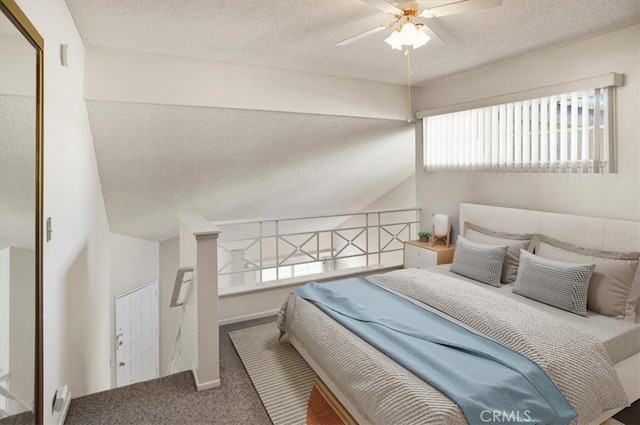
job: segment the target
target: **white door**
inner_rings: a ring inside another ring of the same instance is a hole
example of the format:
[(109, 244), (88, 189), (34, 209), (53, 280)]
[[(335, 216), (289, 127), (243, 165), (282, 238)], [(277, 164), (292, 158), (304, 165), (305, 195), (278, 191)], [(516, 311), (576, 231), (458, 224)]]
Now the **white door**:
[(116, 383), (118, 387), (159, 377), (158, 296), (158, 282), (154, 281), (133, 291), (116, 297), (116, 323)]

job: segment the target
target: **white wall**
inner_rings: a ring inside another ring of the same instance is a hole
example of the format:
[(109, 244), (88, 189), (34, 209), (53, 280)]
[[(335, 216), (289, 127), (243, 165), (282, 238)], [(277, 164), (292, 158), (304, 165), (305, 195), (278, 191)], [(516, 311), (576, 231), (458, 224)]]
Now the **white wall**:
[[(406, 120), (409, 114), (405, 86), (278, 69), (225, 63), (95, 47), (87, 47), (85, 95), (87, 100), (93, 100), (232, 108), (320, 114), (388, 119)], [(151, 79), (149, 70), (153, 70)]]
[(111, 298), (110, 309), (112, 315), (110, 321), (111, 330), (112, 378), (112, 386), (116, 387), (115, 340), (115, 301), (116, 297), (140, 287), (148, 283), (159, 279), (159, 242), (149, 241), (111, 233), (109, 234)]
[(486, 68), (426, 85), (417, 98), (418, 110), (424, 110), (591, 77), (612, 72), (624, 74), (626, 85), (618, 88), (616, 93), (618, 173), (601, 175), (553, 174), (525, 174), (442, 172), (425, 172), (422, 163), (422, 146), (417, 142), (416, 169), (417, 205), (422, 208), (422, 222), (429, 225), (432, 212), (442, 212), (457, 217), (457, 207), (460, 202), (470, 202), (583, 215), (600, 216), (629, 220), (640, 220), (640, 121), (637, 114), (640, 109), (640, 26), (634, 26), (619, 31), (510, 62)]
[(194, 234), (193, 227), (188, 224), (188, 220), (180, 219), (179, 226), (179, 249), (178, 253), (179, 267), (192, 267), (194, 270), (190, 291), (184, 302), (182, 316), (181, 320), (182, 324), (181, 342), (182, 348), (182, 370), (196, 370), (198, 366), (198, 291), (197, 269), (195, 270), (197, 262), (197, 244)]
[(416, 180), (415, 175), (412, 175), (406, 179), (366, 207), (362, 210), (379, 210), (405, 208), (412, 208), (416, 206)]
[[(64, 0), (48, 1), (18, 0), (19, 5), (45, 39), (44, 112), (45, 177), (44, 215), (53, 219), (53, 238), (44, 248), (44, 423), (58, 423), (60, 413), (52, 413), (51, 403), (56, 388), (67, 383), (73, 396), (77, 396), (108, 389), (111, 383), (110, 362), (110, 305), (108, 227), (86, 107), (83, 97), (84, 59), (84, 47)], [(68, 44), (69, 67), (62, 68), (59, 59), (60, 43)]]
[(171, 357), (175, 341), (182, 317), (182, 308), (178, 307), (171, 308), (170, 303), (177, 269), (179, 268), (179, 237), (175, 237), (159, 243), (159, 298), (160, 306), (159, 310), (160, 320), (160, 376), (165, 376)]

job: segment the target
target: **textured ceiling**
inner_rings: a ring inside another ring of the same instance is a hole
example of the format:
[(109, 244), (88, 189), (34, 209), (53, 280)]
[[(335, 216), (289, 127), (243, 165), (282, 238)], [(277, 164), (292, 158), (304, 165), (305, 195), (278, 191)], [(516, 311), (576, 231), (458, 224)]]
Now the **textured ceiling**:
[(321, 213), (350, 211), (363, 208), (413, 174), (414, 142), (413, 125), (400, 121), (261, 111), (87, 101), (103, 192), (111, 231), (145, 239), (162, 240), (177, 234), (176, 212), (194, 209), (213, 221), (273, 217), (288, 217)]
[[(390, 30), (383, 31), (343, 47), (335, 47), (336, 42), (391, 21), (390, 16), (359, 0), (219, 0), (215, 1), (183, 0), (66, 0), (85, 44), (90, 45), (242, 64), (264, 66), (402, 84), (406, 83), (406, 63), (402, 53), (391, 49), (384, 41)], [(533, 52), (576, 41), (619, 29), (640, 22), (640, 0), (503, 0), (502, 6), (428, 20), (428, 26), (446, 42), (442, 47), (424, 46), (412, 54), (414, 84), (419, 85), (430, 80), (529, 54)], [(424, 7), (434, 1), (418, 1)]]
[[(397, 121), (291, 113), (93, 101), (87, 103), (110, 228), (113, 232), (160, 241), (177, 233), (176, 212), (195, 209), (213, 221), (265, 217), (291, 216), (357, 210), (365, 207), (411, 175), (414, 168), (414, 126)], [(407, 72), (405, 56), (383, 43), (388, 30), (339, 48), (336, 42), (391, 21), (390, 16), (359, 0), (66, 0), (85, 45), (301, 71), (406, 85)], [(640, 0), (504, 0), (499, 7), (429, 20), (429, 26), (446, 43), (441, 47), (428, 44), (411, 55), (414, 85), (609, 32), (640, 22)], [(420, 0), (421, 7), (433, 2)]]

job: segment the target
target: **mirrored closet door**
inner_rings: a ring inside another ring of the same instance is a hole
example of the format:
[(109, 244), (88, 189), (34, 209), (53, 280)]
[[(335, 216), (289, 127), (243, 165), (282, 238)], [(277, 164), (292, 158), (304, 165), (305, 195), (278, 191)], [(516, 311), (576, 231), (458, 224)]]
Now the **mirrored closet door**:
[(42, 233), (42, 54), (43, 40), (13, 0), (0, 0), (0, 125), (0, 423), (42, 423)]

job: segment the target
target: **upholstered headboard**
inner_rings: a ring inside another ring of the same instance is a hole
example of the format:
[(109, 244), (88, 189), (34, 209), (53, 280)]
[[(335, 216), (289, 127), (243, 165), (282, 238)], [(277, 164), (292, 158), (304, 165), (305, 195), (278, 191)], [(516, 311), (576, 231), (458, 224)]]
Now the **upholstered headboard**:
[[(640, 222), (627, 221), (538, 211), (462, 203), (459, 207), (459, 219), (460, 229), (464, 229), (464, 222), (470, 222), (493, 230), (511, 233), (534, 233), (541, 234), (582, 247), (621, 252), (640, 252)], [(640, 314), (640, 302), (637, 310)]]

